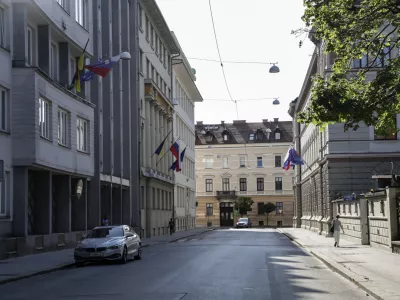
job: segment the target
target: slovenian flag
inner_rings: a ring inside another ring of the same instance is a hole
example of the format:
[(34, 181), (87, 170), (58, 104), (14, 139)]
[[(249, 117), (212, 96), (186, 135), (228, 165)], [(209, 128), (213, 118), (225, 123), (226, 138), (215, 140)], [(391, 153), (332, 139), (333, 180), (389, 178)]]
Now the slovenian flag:
[(172, 153), (176, 160), (173, 164), (170, 169), (179, 170), (180, 170), (180, 164), (179, 160), (180, 160), (179, 145), (176, 140), (171, 146), (170, 149), (171, 153)]
[(95, 64), (91, 65), (85, 65), (84, 68), (102, 77), (104, 77), (110, 72), (112, 68), (120, 59), (120, 55), (119, 55), (112, 57), (104, 61), (101, 61)]
[(304, 163), (304, 162), (298, 154), (293, 147), (290, 147), (285, 157), (285, 160), (282, 168), (286, 170), (288, 170), (291, 166), (298, 165), (303, 165)]

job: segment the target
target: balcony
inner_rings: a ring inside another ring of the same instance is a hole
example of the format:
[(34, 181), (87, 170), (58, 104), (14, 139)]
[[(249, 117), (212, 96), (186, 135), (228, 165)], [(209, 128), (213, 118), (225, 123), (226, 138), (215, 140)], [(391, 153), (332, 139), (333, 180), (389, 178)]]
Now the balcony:
[(237, 198), (236, 193), (236, 191), (217, 191), (216, 194), (216, 198), (219, 200), (225, 199), (229, 199), (233, 200)]

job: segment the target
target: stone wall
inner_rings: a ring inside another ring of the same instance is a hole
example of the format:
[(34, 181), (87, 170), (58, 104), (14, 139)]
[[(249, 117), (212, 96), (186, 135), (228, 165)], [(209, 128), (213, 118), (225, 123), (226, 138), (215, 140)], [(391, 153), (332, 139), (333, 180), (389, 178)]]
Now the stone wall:
[(382, 248), (386, 250), (391, 250), (391, 241), (389, 233), (389, 221), (387, 216), (388, 214), (388, 206), (387, 195), (385, 191), (381, 192), (367, 194), (366, 196), (368, 204), (368, 214), (369, 232), (370, 242), (371, 246)]

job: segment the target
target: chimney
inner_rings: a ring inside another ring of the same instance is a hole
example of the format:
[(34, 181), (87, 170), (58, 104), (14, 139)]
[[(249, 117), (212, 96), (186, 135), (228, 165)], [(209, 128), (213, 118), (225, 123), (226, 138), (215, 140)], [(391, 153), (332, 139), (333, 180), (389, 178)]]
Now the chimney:
[(196, 124), (198, 126), (202, 126), (203, 125), (203, 121), (197, 121)]
[(279, 118), (274, 118), (274, 122), (277, 123), (279, 120)]
[(246, 120), (233, 120), (233, 124), (246, 124)]
[(225, 122), (223, 121), (221, 121), (221, 125), (224, 126)]
[(262, 119), (263, 123), (268, 123), (268, 119)]

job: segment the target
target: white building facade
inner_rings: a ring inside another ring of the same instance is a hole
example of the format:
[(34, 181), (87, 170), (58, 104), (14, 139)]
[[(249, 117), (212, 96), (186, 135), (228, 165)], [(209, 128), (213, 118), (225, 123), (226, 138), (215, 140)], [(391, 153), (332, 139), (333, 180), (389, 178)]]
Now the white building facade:
[(140, 205), (142, 236), (149, 237), (167, 234), (169, 221), (173, 216), (174, 172), (169, 169), (173, 162), (172, 154), (167, 152), (173, 140), (173, 135), (169, 134), (165, 142), (164, 149), (165, 156), (161, 158), (157, 155), (152, 155), (168, 134), (173, 128), (172, 81), (172, 73), (171, 58), (179, 53), (178, 47), (159, 8), (154, 0), (139, 0), (139, 45), (140, 49), (138, 54), (139, 64), (139, 78), (140, 124), (140, 139), (141, 143), (140, 156)]
[[(184, 158), (181, 164), (181, 171), (175, 173), (174, 202), (176, 230), (186, 230), (195, 227), (196, 213), (196, 201), (195, 162), (195, 127), (194, 122), (195, 102), (199, 102), (203, 101), (200, 93), (195, 83), (196, 79), (195, 72), (191, 67), (184, 54), (180, 47), (180, 55), (172, 60), (173, 80), (174, 117), (173, 126), (173, 135), (175, 140), (179, 138), (180, 152), (186, 148)], [(172, 34), (177, 44), (179, 44), (174, 34)]]

